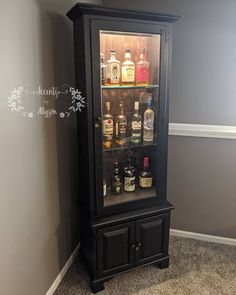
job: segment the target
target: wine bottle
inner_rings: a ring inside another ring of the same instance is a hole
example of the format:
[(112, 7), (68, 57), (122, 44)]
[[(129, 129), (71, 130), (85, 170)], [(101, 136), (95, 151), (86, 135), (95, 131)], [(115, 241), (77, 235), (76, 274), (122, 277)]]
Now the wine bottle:
[(133, 192), (135, 189), (135, 168), (132, 166), (131, 159), (128, 159), (128, 163), (127, 166), (124, 167), (124, 190), (128, 192)]
[(140, 172), (139, 177), (139, 186), (142, 188), (148, 188), (152, 187), (152, 182), (153, 178), (152, 174), (149, 170), (149, 159), (148, 157), (144, 157), (143, 164), (143, 171)]
[(122, 190), (122, 179), (120, 173), (119, 164), (120, 163), (116, 162), (115, 161), (112, 175), (111, 192), (116, 195), (117, 195), (121, 194)]
[(106, 149), (108, 149), (112, 147), (113, 137), (113, 117), (110, 113), (110, 102), (106, 102), (105, 104), (106, 108), (105, 114), (103, 116), (103, 147)]
[(152, 103), (152, 98), (150, 95), (148, 98), (148, 105), (146, 110), (144, 113), (143, 133), (143, 142), (146, 143), (153, 143), (154, 135), (154, 120), (155, 114), (151, 107)]
[(134, 106), (134, 112), (132, 117), (131, 126), (131, 143), (136, 144), (140, 143), (141, 141), (141, 137), (142, 121), (142, 117), (140, 113), (139, 112), (139, 102), (137, 101), (135, 101)]
[(119, 146), (123, 146), (126, 144), (127, 128), (127, 118), (124, 112), (124, 102), (122, 101), (120, 101), (120, 111), (117, 117), (116, 118), (116, 142)]

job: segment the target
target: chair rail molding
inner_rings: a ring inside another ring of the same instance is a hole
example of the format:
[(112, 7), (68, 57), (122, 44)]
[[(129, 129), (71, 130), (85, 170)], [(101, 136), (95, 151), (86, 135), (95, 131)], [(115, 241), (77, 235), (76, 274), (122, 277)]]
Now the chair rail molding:
[(212, 138), (227, 139), (236, 139), (236, 126), (216, 125), (208, 125), (196, 124), (174, 123), (169, 123), (169, 135), (174, 136), (198, 137)]

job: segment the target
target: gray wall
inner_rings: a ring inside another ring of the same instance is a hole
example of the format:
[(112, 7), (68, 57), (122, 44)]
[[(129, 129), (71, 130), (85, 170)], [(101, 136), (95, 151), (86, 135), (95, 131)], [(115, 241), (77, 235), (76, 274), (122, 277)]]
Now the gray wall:
[[(105, 0), (104, 4), (108, 6), (131, 9), (137, 9), (177, 14), (183, 17), (175, 24), (174, 33), (172, 81), (170, 115), (170, 121), (174, 123), (191, 123), (225, 125), (236, 125), (236, 118), (235, 114), (236, 104), (235, 98), (236, 94), (235, 82), (236, 70), (236, 34), (236, 2), (232, 0), (223, 1), (219, 0), (150, 0), (146, 1), (140, 0), (133, 1), (125, 0)], [(236, 171), (236, 141), (224, 140), (176, 137), (171, 137), (169, 144), (168, 191), (169, 200), (177, 207), (173, 213), (172, 228), (222, 236), (236, 238), (236, 183), (235, 179)]]
[[(74, 84), (72, 24), (65, 14), (77, 0), (44, 0), (40, 1), (26, 0), (0, 1), (0, 63), (1, 67), (0, 78), (1, 83), (0, 96), (0, 230), (0, 294), (9, 295), (44, 295), (47, 291), (72, 252), (78, 241), (78, 217), (75, 186), (76, 172), (73, 168), (76, 161), (76, 141), (73, 117), (65, 121), (61, 120), (37, 118), (28, 119), (17, 113), (12, 113), (7, 106), (7, 98), (12, 90), (22, 85), (27, 88), (34, 89), (40, 85), (44, 88), (58, 86), (62, 83)], [(26, 109), (36, 111), (40, 103), (40, 98), (33, 96), (23, 102)]]

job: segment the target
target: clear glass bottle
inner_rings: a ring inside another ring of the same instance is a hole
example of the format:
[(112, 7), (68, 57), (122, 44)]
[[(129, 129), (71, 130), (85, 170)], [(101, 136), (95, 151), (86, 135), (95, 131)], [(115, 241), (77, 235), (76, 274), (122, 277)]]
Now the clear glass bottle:
[(102, 51), (100, 54), (100, 58), (101, 66), (100, 64), (101, 69), (100, 67), (101, 71), (101, 84), (104, 85), (105, 85), (106, 70), (106, 66), (104, 62), (104, 54)]
[(140, 57), (140, 61), (136, 63), (136, 83), (137, 85), (141, 85), (145, 86), (149, 84), (149, 71), (150, 65), (148, 61), (146, 59), (146, 54), (145, 49), (142, 49), (141, 52)]
[(106, 186), (106, 182), (104, 178), (103, 181), (103, 197), (106, 197), (107, 191)]
[(139, 103), (140, 102), (136, 101), (134, 103), (134, 112), (132, 116), (131, 125), (131, 143), (136, 144), (137, 144), (141, 143), (141, 139), (142, 121), (142, 117), (140, 113), (139, 112)]
[(117, 117), (116, 118), (116, 142), (119, 146), (123, 146), (126, 144), (127, 140), (127, 117), (124, 112), (124, 102), (122, 101), (120, 101), (120, 111)]
[(127, 166), (124, 167), (124, 190), (128, 192), (133, 192), (135, 189), (135, 169), (131, 162), (131, 159), (128, 159), (128, 163)]
[(122, 190), (122, 178), (120, 174), (120, 171), (119, 164), (120, 163), (116, 162), (115, 161), (114, 166), (112, 174), (111, 186), (111, 190), (112, 194), (118, 195), (121, 194)]
[(139, 185), (140, 187), (145, 189), (146, 188), (151, 188), (152, 186), (153, 177), (151, 171), (149, 171), (149, 159), (148, 157), (144, 157), (143, 164), (143, 171), (140, 172), (139, 177)]
[(154, 137), (154, 122), (155, 114), (153, 110), (152, 109), (152, 99), (151, 94), (148, 98), (148, 105), (146, 111), (144, 112), (143, 127), (143, 142), (145, 143), (149, 143), (149, 144), (153, 143)]
[(131, 54), (130, 49), (126, 49), (125, 54), (125, 60), (122, 64), (122, 84), (127, 85), (134, 85), (135, 83), (135, 64), (131, 59)]
[(105, 112), (103, 116), (103, 145), (104, 149), (108, 149), (112, 147), (113, 141), (113, 117), (110, 113), (110, 102), (106, 102), (105, 105)]
[(105, 84), (108, 85), (119, 85), (120, 83), (120, 61), (116, 59), (116, 52), (115, 50), (111, 50), (110, 53), (110, 58), (106, 63), (106, 79)]

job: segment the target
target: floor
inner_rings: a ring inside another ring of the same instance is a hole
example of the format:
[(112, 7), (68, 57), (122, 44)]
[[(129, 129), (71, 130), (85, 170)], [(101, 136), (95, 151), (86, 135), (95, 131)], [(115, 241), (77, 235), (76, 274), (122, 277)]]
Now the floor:
[[(101, 295), (168, 295), (236, 295), (236, 247), (217, 244), (176, 237), (171, 237), (170, 246), (171, 263), (169, 269), (160, 270), (154, 266), (146, 266), (130, 272), (116, 276), (109, 281), (105, 283), (105, 290), (97, 294)], [(76, 261), (72, 266), (54, 294), (55, 295), (83, 295), (92, 294), (89, 289), (88, 285), (89, 281), (84, 267), (80, 266)]]

